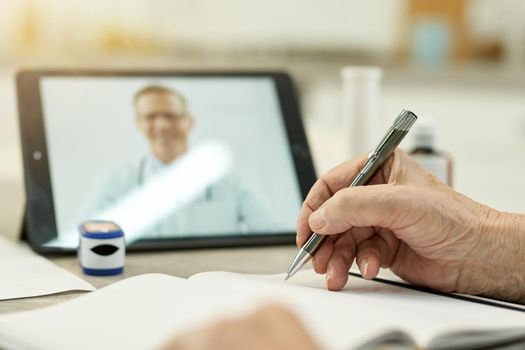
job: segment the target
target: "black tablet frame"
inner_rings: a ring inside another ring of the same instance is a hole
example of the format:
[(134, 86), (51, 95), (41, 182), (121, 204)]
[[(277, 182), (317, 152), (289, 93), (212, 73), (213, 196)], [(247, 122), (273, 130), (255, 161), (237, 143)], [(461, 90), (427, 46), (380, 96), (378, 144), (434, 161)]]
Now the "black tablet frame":
[[(303, 200), (316, 179), (313, 162), (302, 122), (295, 88), (289, 74), (279, 71), (233, 71), (229, 70), (213, 71), (160, 71), (128, 70), (124, 71), (106, 70), (20, 70), (16, 76), (20, 131), (23, 159), (26, 196), (25, 235), (32, 248), (39, 253), (72, 253), (75, 249), (44, 246), (44, 244), (57, 235), (52, 186), (51, 182), (39, 82), (42, 77), (90, 77), (95, 76), (108, 77), (269, 77), (275, 82), (284, 123), (293, 158), (296, 173)], [(288, 244), (295, 241), (295, 231), (269, 234), (256, 234), (248, 236), (215, 236), (192, 238), (178, 238), (148, 239), (140, 240), (128, 246), (128, 250), (147, 250), (268, 245), (279, 244)]]

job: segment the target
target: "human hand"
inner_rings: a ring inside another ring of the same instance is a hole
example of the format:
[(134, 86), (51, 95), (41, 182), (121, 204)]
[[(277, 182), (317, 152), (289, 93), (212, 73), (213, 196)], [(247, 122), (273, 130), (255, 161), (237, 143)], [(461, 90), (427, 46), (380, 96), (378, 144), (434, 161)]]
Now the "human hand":
[(266, 350), (295, 350), (318, 350), (317, 346), (296, 317), (289, 311), (281, 306), (267, 305), (244, 317), (236, 319), (223, 320), (211, 325), (180, 335), (164, 347), (163, 350), (205, 350), (209, 349), (218, 350), (224, 349), (231, 350), (241, 349)]
[(507, 299), (516, 297), (497, 290), (495, 276), (510, 266), (508, 261), (499, 261), (493, 257), (493, 250), (508, 248), (515, 242), (510, 233), (507, 240), (498, 239), (504, 234), (521, 230), (525, 234), (523, 220), (500, 212), (478, 203), (446, 186), (398, 148), (366, 186), (347, 188), (367, 160), (365, 156), (343, 163), (320, 178), (311, 189), (300, 212), (297, 227), (297, 245), (302, 246), (313, 232), (329, 236), (312, 260), (316, 273), (327, 273), (327, 287), (332, 290), (342, 289), (347, 282), (349, 268), (355, 259), (364, 278), (371, 279), (377, 275), (380, 267), (387, 267), (406, 281), (444, 291), (454, 291), (503, 297)]

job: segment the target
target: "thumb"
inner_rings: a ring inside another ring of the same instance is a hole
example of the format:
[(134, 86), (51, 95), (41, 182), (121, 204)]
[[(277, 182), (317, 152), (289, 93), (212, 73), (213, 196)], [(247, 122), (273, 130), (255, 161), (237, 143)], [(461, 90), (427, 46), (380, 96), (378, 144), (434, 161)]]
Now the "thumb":
[(361, 227), (378, 226), (394, 230), (393, 224), (400, 225), (404, 225), (399, 220), (404, 212), (410, 212), (409, 197), (405, 186), (399, 185), (384, 184), (380, 185), (361, 186), (342, 189), (333, 196), (323, 203), (321, 207), (310, 215), (308, 222), (313, 232), (325, 235), (330, 235), (342, 233), (354, 227)]

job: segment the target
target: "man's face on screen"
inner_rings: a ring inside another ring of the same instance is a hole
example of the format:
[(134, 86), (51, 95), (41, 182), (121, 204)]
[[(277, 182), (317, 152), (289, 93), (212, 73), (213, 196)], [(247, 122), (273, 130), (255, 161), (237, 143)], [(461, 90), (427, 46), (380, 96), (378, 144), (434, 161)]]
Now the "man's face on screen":
[(158, 159), (165, 163), (169, 163), (186, 150), (187, 147), (188, 137), (193, 125), (193, 121), (187, 110), (185, 102), (180, 98), (168, 92), (153, 92), (142, 95), (138, 98), (135, 104), (137, 115), (137, 123), (139, 128), (148, 141), (152, 152)]

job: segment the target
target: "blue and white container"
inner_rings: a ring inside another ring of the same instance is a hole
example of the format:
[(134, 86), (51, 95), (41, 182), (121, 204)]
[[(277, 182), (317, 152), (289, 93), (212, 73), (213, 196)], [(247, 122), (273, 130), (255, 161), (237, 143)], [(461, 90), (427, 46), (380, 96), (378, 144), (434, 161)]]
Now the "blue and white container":
[(99, 276), (120, 274), (124, 271), (125, 251), (125, 240), (124, 233), (120, 227), (115, 223), (111, 221), (85, 221), (79, 227), (80, 235), (80, 239), (78, 251), (78, 257), (84, 273), (88, 275), (95, 275)]

